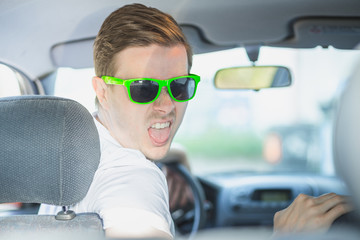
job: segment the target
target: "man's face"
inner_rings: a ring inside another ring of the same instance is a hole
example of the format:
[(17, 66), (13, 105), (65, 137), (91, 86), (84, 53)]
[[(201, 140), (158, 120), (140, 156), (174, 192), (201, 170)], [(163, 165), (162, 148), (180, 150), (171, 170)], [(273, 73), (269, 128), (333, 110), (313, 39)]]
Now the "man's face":
[[(104, 108), (105, 122), (102, 122), (107, 128), (112, 136), (124, 147), (140, 150), (148, 159), (156, 160), (164, 157), (169, 149), (172, 140), (177, 130), (181, 123), (187, 106), (187, 102), (177, 102), (172, 99), (167, 92), (167, 88), (163, 88), (160, 95), (157, 100), (149, 104), (137, 104), (130, 101), (126, 87), (121, 85), (113, 85), (106, 88), (106, 97), (107, 107)], [(115, 58), (115, 65), (116, 73), (114, 77), (123, 79), (144, 78), (151, 78), (163, 80), (188, 74), (188, 64), (186, 51), (184, 45), (179, 45), (172, 47), (164, 47), (156, 45), (151, 45), (147, 47), (130, 47), (117, 54)]]

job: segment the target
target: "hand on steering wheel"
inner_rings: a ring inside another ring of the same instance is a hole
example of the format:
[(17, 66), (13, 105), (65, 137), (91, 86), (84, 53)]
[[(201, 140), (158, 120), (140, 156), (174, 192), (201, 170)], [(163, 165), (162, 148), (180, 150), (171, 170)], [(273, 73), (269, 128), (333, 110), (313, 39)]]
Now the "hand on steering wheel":
[(178, 233), (182, 235), (188, 235), (190, 240), (205, 223), (205, 214), (204, 205), (205, 199), (203, 191), (200, 184), (190, 173), (185, 166), (180, 163), (175, 161), (176, 162), (165, 163), (164, 166), (167, 177), (169, 189), (170, 210)]

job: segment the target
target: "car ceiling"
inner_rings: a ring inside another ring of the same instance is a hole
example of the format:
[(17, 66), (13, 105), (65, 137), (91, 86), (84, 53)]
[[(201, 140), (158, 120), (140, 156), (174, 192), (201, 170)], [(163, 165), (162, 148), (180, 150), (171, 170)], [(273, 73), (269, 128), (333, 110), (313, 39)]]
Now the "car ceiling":
[[(313, 47), (317, 45), (327, 46), (331, 45), (341, 48), (355, 48), (360, 41), (360, 0), (354, 0), (225, 0), (221, 1), (207, 0), (142, 0), (136, 1), (146, 5), (156, 7), (174, 16), (184, 29), (194, 47), (195, 53), (199, 53), (247, 45), (264, 45), (298, 47)], [(131, 3), (135, 1), (108, 0), (104, 1), (92, 0), (66, 0), (58, 1), (36, 0), (0, 0), (0, 7), (0, 45), (0, 62), (6, 63), (23, 72), (33, 79), (43, 76), (53, 71), (57, 66), (84, 67), (92, 65), (92, 42), (103, 21), (111, 12), (125, 4)]]

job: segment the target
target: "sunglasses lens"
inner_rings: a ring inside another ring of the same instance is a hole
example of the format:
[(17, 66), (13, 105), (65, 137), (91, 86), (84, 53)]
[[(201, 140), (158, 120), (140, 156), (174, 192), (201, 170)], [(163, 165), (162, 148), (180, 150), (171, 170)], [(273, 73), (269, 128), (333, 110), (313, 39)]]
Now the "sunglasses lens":
[(144, 80), (139, 80), (131, 83), (130, 88), (130, 92), (132, 100), (137, 102), (140, 103), (146, 103), (151, 101), (156, 97), (158, 93), (159, 87), (158, 83), (154, 81)]
[(183, 101), (191, 99), (194, 95), (195, 93), (196, 83), (194, 79), (190, 77), (183, 77), (185, 78), (180, 78), (173, 80), (170, 84), (170, 86), (171, 92), (174, 98), (180, 101)]

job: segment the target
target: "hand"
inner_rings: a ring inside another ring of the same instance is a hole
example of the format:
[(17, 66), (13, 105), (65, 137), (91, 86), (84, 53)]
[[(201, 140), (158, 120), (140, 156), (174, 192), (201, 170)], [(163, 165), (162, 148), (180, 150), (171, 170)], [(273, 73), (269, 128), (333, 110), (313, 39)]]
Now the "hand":
[(185, 179), (179, 174), (170, 169), (167, 166), (165, 171), (169, 190), (169, 198), (170, 212), (173, 212), (179, 209), (181, 209), (185, 208), (188, 204), (193, 203), (193, 197), (190, 186), (186, 183)]
[(348, 200), (345, 196), (338, 195), (334, 193), (330, 193), (317, 197), (312, 197), (304, 194), (300, 194), (289, 207), (276, 213), (274, 216), (274, 234), (300, 232), (325, 232), (328, 230), (335, 219), (353, 209)]
[[(169, 191), (169, 198), (170, 212), (172, 213), (179, 209), (186, 211), (187, 206), (193, 206), (193, 194), (191, 189), (184, 178), (178, 173), (174, 171), (169, 167), (164, 164), (162, 169), (166, 177)], [(159, 162), (166, 163), (171, 163), (176, 162), (181, 164), (187, 168), (189, 172), (191, 172), (190, 165), (185, 151), (182, 146), (178, 145), (173, 145), (166, 156)]]

